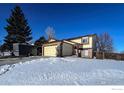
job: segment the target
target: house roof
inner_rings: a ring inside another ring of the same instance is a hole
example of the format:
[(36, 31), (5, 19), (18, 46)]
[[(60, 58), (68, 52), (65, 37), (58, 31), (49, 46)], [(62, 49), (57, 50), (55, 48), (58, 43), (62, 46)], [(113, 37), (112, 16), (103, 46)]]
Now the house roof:
[(89, 34), (91, 35), (87, 35), (75, 37), (66, 39), (63, 40), (69, 40), (76, 39), (89, 36), (95, 36), (97, 34)]
[(71, 43), (78, 44), (79, 44), (79, 43), (68, 40), (64, 40), (62, 41), (67, 41)]
[(57, 41), (53, 41), (44, 43), (44, 44), (48, 44), (52, 43), (61, 42), (63, 40), (55, 40)]
[[(66, 39), (61, 40), (57, 40), (49, 42), (44, 43), (44, 44), (48, 44), (52, 43), (61, 42), (65, 40), (68, 41), (69, 40), (76, 39), (89, 36), (93, 36), (97, 34), (89, 34), (91, 35), (87, 35), (75, 37)], [(76, 43), (76, 42), (69, 41), (69, 42)], [(77, 42), (77, 44), (78, 44), (78, 43)]]

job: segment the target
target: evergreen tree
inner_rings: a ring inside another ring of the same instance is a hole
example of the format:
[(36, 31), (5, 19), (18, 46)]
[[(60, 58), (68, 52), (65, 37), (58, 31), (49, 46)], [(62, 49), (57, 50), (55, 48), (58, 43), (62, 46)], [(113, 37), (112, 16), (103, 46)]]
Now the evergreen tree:
[(37, 40), (35, 41), (35, 45), (40, 46), (42, 46), (46, 41), (45, 37), (43, 36), (41, 37)]
[(37, 46), (37, 55), (42, 55), (42, 47), (41, 47), (46, 41), (47, 43), (47, 41), (43, 35), (42, 37), (41, 37), (37, 40), (36, 40), (34, 44)]
[(0, 46), (0, 50), (1, 52), (8, 51), (9, 50), (9, 46), (8, 45), (4, 43), (4, 44)]
[(30, 27), (29, 27), (26, 19), (25, 18), (24, 14), (19, 6), (16, 6), (12, 11), (11, 9), (12, 14), (11, 15), (7, 20), (7, 24), (8, 23), (6, 27), (5, 28), (5, 29), (7, 32), (8, 33), (4, 40), (5, 42), (9, 47), (10, 49), (13, 47), (11, 47), (13, 43), (27, 43), (32, 39), (31, 35), (31, 31)]

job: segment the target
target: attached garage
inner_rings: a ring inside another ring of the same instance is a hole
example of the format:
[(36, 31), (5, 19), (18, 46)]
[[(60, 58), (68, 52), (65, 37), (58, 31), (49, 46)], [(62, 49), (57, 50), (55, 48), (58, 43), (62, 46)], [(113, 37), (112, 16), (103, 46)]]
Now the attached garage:
[(41, 52), (43, 52), (42, 55), (43, 56), (52, 56), (56, 57), (57, 56), (69, 56), (73, 55), (73, 49), (74, 49), (72, 44), (62, 41), (53, 41), (49, 42), (43, 45), (42, 48), (43, 51)]
[(56, 56), (57, 54), (57, 50), (56, 52), (57, 46), (58, 45), (52, 45), (54, 46), (49, 45), (51, 46), (45, 46), (44, 49), (44, 56)]

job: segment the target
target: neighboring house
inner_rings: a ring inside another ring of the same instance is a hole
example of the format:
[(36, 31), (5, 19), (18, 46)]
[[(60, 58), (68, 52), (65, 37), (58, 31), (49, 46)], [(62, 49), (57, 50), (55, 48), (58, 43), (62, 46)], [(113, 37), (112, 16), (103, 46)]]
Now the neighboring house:
[(93, 58), (94, 54), (95, 49), (96, 51), (96, 45), (95, 47), (96, 43), (95, 45), (96, 34), (91, 34), (93, 35), (87, 35), (78, 37), (72, 38), (61, 40), (56, 40), (52, 39), (47, 42), (48, 43), (43, 44), (42, 49), (43, 50), (42, 53), (43, 56), (67, 56), (76, 55), (80, 57), (82, 57)]
[(13, 46), (13, 55), (16, 56), (33, 56), (37, 55), (37, 47), (36, 47), (33, 45), (32, 45), (25, 43), (14, 43)]

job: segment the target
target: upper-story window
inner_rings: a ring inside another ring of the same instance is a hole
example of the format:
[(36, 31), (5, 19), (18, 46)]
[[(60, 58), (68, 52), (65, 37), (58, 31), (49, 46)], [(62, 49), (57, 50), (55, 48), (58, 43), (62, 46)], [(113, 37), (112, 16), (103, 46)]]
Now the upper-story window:
[(89, 42), (88, 39), (89, 41), (88, 37), (83, 37), (82, 42), (83, 44), (84, 42), (84, 44)]

